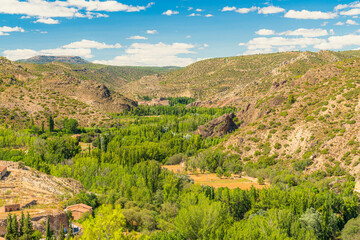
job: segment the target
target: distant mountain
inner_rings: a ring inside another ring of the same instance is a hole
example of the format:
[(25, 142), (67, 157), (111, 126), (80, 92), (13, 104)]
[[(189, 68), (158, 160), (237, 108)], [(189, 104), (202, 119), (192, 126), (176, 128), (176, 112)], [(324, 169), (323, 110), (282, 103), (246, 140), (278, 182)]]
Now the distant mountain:
[(19, 60), (16, 62), (31, 63), (40, 64), (44, 64), (54, 62), (63, 62), (73, 64), (88, 64), (89, 62), (85, 60), (80, 57), (76, 56), (48, 56), (40, 55), (38, 56), (33, 57), (26, 59)]

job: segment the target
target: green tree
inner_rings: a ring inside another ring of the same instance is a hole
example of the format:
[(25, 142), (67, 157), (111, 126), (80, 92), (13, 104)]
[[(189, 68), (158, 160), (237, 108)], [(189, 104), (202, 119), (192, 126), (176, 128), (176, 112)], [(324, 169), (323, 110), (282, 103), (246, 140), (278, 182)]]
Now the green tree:
[(24, 232), (25, 216), (22, 210), (21, 215), (19, 229), (19, 236), (23, 236)]
[(83, 235), (79, 238), (85, 240), (100, 240), (104, 239), (109, 240), (115, 239), (120, 240), (132, 239), (135, 237), (132, 234), (128, 235), (124, 234), (125, 230), (124, 228), (125, 224), (125, 219), (123, 214), (122, 214), (120, 205), (115, 205), (114, 210), (111, 205), (103, 205), (98, 208), (95, 217), (90, 217), (83, 222), (84, 230)]
[(5, 239), (8, 240), (12, 240), (14, 237), (13, 228), (12, 223), (13, 223), (11, 214), (10, 212), (7, 218), (7, 223), (6, 230)]
[(48, 120), (49, 131), (52, 132), (54, 131), (54, 121), (52, 115), (49, 115)]
[(47, 221), (46, 230), (45, 239), (47, 240), (51, 240), (52, 238), (52, 232), (50, 226), (50, 217), (48, 214)]

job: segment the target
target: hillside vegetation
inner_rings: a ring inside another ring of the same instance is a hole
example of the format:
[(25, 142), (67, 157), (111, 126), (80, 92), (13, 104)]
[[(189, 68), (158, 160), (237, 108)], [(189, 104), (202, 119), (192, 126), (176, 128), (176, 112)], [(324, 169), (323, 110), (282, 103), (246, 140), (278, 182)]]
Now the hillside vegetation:
[[(114, 239), (173, 239), (177, 240), (200, 239), (284, 239), (310, 239), (317, 240), (340, 239), (355, 239), (360, 234), (359, 199), (360, 182), (358, 177), (360, 170), (360, 98), (360, 59), (357, 51), (339, 52), (321, 51), (317, 53), (309, 52), (290, 52), (203, 60), (184, 68), (168, 72), (145, 75), (141, 72), (97, 65), (74, 65), (56, 62), (42, 65), (34, 64), (15, 64), (5, 59), (1, 62), (2, 74), (0, 99), (3, 109), (0, 131), (0, 156), (3, 160), (19, 162), (56, 177), (72, 178), (81, 182), (87, 192), (74, 196), (69, 202), (81, 202), (95, 207), (94, 216), (86, 216), (80, 221), (84, 228), (83, 235), (73, 239), (109, 238)], [(240, 189), (230, 184), (252, 178), (257, 183), (256, 187)], [(147, 105), (152, 98), (160, 98), (170, 105)], [(133, 100), (142, 99), (144, 104), (138, 106)], [(181, 168), (181, 172), (166, 170)], [(222, 185), (210, 184), (220, 181)]]

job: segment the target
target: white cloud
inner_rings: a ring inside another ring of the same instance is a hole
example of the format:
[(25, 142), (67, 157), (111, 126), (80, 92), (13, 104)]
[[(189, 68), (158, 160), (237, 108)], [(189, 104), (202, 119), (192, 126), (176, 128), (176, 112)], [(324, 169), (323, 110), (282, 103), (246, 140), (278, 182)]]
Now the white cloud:
[(334, 35), (335, 33), (333, 29), (330, 29), (329, 31), (331, 35)]
[(100, 11), (107, 12), (118, 12), (122, 11), (129, 12), (138, 12), (150, 7), (154, 3), (151, 3), (146, 6), (135, 6), (123, 4), (113, 0), (99, 1), (101, 0), (89, 0), (91, 1), (82, 0), (48, 1), (44, 0), (2, 0), (0, 6), (0, 13), (7, 14), (16, 14), (41, 18), (63, 17), (67, 18), (82, 17), (92, 18), (93, 17), (106, 17), (107, 15), (99, 13), (95, 13)]
[(198, 16), (202, 16), (200, 14), (196, 13), (197, 14), (194, 13), (187, 15), (191, 17)]
[(135, 40), (147, 40), (148, 38), (142, 36), (136, 35), (137, 36), (132, 36), (126, 39)]
[(235, 7), (229, 7), (228, 6), (224, 7), (221, 11), (223, 12), (232, 11), (239, 13), (244, 14), (258, 10), (258, 7), (254, 7), (254, 6), (250, 8), (238, 8), (238, 9)]
[(66, 48), (73, 49), (81, 48), (92, 49), (90, 48), (97, 49), (106, 49), (119, 48), (123, 47), (118, 43), (114, 44), (115, 45), (110, 45), (108, 44), (90, 40), (83, 39), (83, 40), (71, 43), (67, 45), (62, 46), (62, 48)]
[(178, 11), (168, 10), (167, 11), (162, 13), (162, 15), (166, 15), (169, 16), (179, 14), (179, 12)]
[(358, 15), (360, 14), (360, 10), (359, 8), (355, 8), (347, 11), (341, 11), (340, 14), (341, 15), (349, 16)]
[(254, 32), (258, 35), (266, 36), (271, 35), (276, 35), (295, 36), (310, 37), (314, 37), (327, 36), (328, 34), (327, 30), (323, 29), (312, 29), (298, 28), (300, 29), (285, 31), (286, 32), (277, 33), (273, 30), (267, 29), (261, 29), (256, 32)]
[(213, 17), (213, 15), (211, 14), (207, 14), (204, 16), (208, 18), (209, 17)]
[(321, 26), (325, 26), (330, 22), (325, 21), (325, 22), (321, 24)]
[(191, 58), (179, 57), (178, 54), (192, 54), (195, 53), (190, 50), (195, 48), (195, 46), (191, 44), (181, 43), (165, 44), (161, 42), (156, 44), (142, 43), (133, 43), (125, 52), (127, 53), (124, 55), (118, 56), (111, 60), (107, 61), (93, 61), (96, 63), (122, 66), (126, 65), (139, 66), (186, 66), (196, 61), (196, 59)]
[(285, 11), (285, 9), (279, 7), (273, 6), (267, 6), (269, 7), (264, 7), (258, 10), (258, 13), (263, 14), (271, 14), (280, 13)]
[(344, 47), (353, 46), (360, 46), (360, 35), (350, 34), (346, 35), (340, 36), (333, 36), (328, 38), (328, 40), (322, 43), (320, 43), (314, 46), (315, 48), (322, 49), (343, 49)]
[(315, 19), (313, 20), (321, 19), (332, 19), (336, 17), (337, 17), (337, 13), (329, 12), (314, 11), (302, 10), (301, 11), (289, 10), (285, 15), (286, 18), (305, 19)]
[(90, 58), (94, 57), (92, 53), (92, 49), (102, 49), (117, 48), (121, 48), (121, 45), (117, 43), (118, 44), (111, 45), (95, 41), (83, 39), (83, 40), (71, 43), (58, 48), (50, 49), (39, 50), (27, 49), (23, 49), (7, 50), (3, 51), (3, 55), (11, 60), (15, 60), (27, 58), (32, 57), (38, 55), (51, 55), (58, 56), (65, 55), (78, 56), (86, 58)]
[(210, 46), (209, 45), (205, 43), (206, 44), (203, 44), (204, 49), (205, 48)]
[(202, 9), (197, 9), (194, 11), (198, 12), (202, 12), (204, 10)]
[(262, 36), (271, 35), (275, 35), (275, 31), (274, 30), (266, 29), (262, 29), (258, 30), (257, 32), (254, 32), (258, 35), (264, 35)]
[(337, 26), (341, 26), (345, 24), (346, 23), (344, 23), (340, 21), (335, 24)]
[(358, 25), (358, 23), (353, 20), (350, 20), (350, 19), (346, 21), (346, 24), (351, 25)]
[(186, 37), (187, 39), (191, 38), (191, 35), (187, 35)]
[(258, 37), (260, 38), (255, 38), (246, 43), (239, 43), (239, 46), (246, 46), (247, 50), (244, 54), (268, 53), (273, 52), (286, 51), (293, 50), (310, 46), (323, 43), (327, 40), (316, 38), (295, 38), (273, 37), (269, 38), (263, 37)]
[(59, 24), (59, 21), (51, 18), (41, 18), (35, 21), (34, 22), (34, 23), (38, 23), (51, 24)]
[(154, 34), (158, 33), (157, 30), (147, 30), (146, 33), (149, 34)]
[(186, 10), (190, 11), (194, 8), (192, 7), (188, 7), (188, 9)]
[(17, 26), (15, 27), (2, 26), (4, 27), (0, 27), (0, 36), (3, 35), (11, 35), (8, 33), (13, 32), (24, 32), (26, 31), (22, 28)]
[(327, 30), (323, 29), (311, 29), (299, 28), (299, 29), (292, 31), (286, 31), (279, 34), (279, 35), (294, 36), (312, 37), (316, 37), (327, 36), (328, 34)]

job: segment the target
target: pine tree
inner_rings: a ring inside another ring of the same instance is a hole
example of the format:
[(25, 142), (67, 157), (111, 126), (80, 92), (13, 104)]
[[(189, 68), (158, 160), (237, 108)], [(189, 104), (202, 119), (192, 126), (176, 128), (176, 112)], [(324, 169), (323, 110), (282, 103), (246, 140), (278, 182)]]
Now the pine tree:
[(47, 240), (51, 240), (52, 238), (52, 233), (50, 227), (50, 217), (48, 214), (47, 222), (45, 239)]
[(45, 131), (44, 121), (42, 121), (41, 126), (41, 132), (44, 133)]
[(8, 240), (12, 240), (13, 238), (13, 234), (12, 229), (13, 231), (12, 224), (12, 217), (10, 213), (9, 214), (7, 218), (7, 223), (6, 230), (5, 239)]

